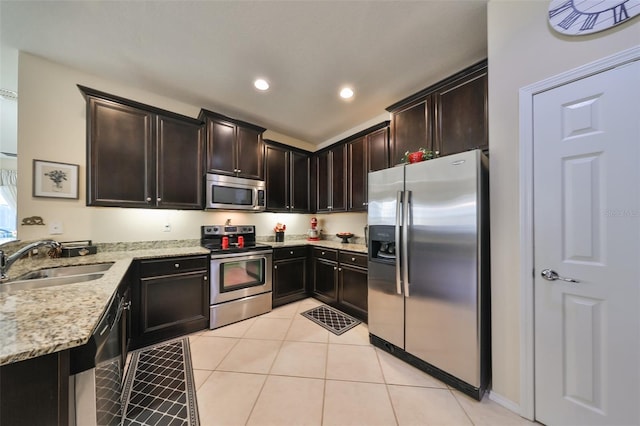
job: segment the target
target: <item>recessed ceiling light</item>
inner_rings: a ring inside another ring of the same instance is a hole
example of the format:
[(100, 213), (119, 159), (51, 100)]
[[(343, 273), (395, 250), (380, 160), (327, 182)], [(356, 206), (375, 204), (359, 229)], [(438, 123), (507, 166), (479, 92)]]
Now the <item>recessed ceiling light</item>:
[(345, 87), (341, 89), (340, 93), (340, 97), (344, 99), (349, 99), (353, 97), (354, 93), (354, 92), (351, 88), (347, 87)]
[(254, 85), (258, 90), (265, 91), (268, 89), (269, 89), (269, 84), (266, 80), (262, 79), (257, 79), (254, 81)]

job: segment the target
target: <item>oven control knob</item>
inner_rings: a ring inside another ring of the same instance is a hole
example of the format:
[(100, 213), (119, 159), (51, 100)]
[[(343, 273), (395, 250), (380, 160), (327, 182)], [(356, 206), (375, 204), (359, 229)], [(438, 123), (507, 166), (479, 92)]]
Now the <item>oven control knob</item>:
[(219, 229), (218, 227), (214, 227), (212, 228), (214, 233), (215, 231), (216, 233), (220, 230)]

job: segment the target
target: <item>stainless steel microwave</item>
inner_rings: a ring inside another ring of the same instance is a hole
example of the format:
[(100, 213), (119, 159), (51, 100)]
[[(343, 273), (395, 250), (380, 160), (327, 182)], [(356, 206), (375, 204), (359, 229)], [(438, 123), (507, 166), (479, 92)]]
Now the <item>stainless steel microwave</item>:
[(206, 177), (205, 187), (206, 191), (206, 209), (243, 210), (256, 212), (265, 210), (266, 206), (266, 199), (265, 182), (260, 180), (255, 180), (229, 176), (220, 175), (208, 173)]

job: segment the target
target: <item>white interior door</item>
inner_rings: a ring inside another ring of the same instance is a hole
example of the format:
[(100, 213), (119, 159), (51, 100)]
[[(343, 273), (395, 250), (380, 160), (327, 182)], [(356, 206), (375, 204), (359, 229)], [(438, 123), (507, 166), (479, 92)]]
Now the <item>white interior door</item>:
[[(559, 87), (534, 96), (534, 177), (535, 333), (535, 420), (549, 425), (640, 425), (640, 106), (640, 62), (636, 61)], [(540, 275), (545, 269), (550, 279), (556, 274), (560, 279), (549, 280)], [(573, 279), (579, 282), (564, 282), (561, 278)]]

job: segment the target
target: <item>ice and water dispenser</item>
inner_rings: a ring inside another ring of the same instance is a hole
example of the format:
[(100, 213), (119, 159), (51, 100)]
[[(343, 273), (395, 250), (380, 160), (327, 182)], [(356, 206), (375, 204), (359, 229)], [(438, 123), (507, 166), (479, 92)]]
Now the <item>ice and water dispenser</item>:
[(395, 226), (391, 225), (373, 225), (369, 227), (369, 257), (370, 261), (384, 263), (389, 263), (394, 264), (396, 260)]

